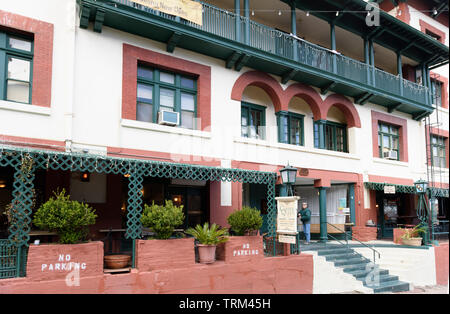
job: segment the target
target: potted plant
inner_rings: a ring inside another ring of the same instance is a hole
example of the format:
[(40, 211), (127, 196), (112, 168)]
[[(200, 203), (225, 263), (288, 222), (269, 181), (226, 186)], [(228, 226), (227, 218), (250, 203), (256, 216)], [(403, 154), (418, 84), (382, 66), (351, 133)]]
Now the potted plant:
[(217, 258), (229, 262), (242, 262), (262, 258), (263, 256), (263, 239), (261, 235), (258, 235), (258, 230), (262, 227), (263, 220), (260, 214), (260, 211), (255, 208), (244, 206), (243, 208), (232, 213), (228, 216), (227, 221), (234, 235), (229, 238), (229, 241), (218, 246), (217, 253)]
[(401, 237), (402, 241), (403, 244), (413, 246), (421, 246), (422, 242), (422, 237), (419, 236), (420, 233), (422, 233), (426, 232), (426, 227), (419, 224), (414, 227), (414, 228), (410, 229), (406, 229), (404, 233)]
[(195, 264), (194, 238), (177, 238), (173, 237), (175, 228), (183, 224), (184, 220), (183, 206), (175, 206), (171, 200), (166, 200), (164, 205), (158, 205), (153, 202), (151, 206), (145, 204), (141, 220), (142, 225), (156, 234), (144, 240), (136, 240), (136, 267), (141, 271), (148, 271), (156, 269), (161, 269), (183, 267)]
[(217, 225), (212, 223), (211, 228), (207, 222), (202, 226), (198, 224), (195, 228), (190, 228), (185, 232), (190, 235), (191, 235), (198, 240), (199, 244), (197, 245), (198, 249), (199, 258), (199, 262), (207, 264), (212, 263), (216, 260), (215, 255), (216, 251), (216, 247), (219, 243), (223, 243), (227, 241), (228, 233), (226, 229), (222, 229)]
[(86, 204), (71, 200), (69, 195), (65, 195), (65, 191), (64, 189), (60, 192), (54, 192), (54, 197), (52, 197), (39, 208), (35, 214), (33, 221), (34, 225), (43, 230), (54, 231), (59, 235), (59, 243), (66, 244), (74, 244), (86, 241), (88, 233), (88, 226), (94, 224), (97, 216), (94, 209)]
[(240, 210), (235, 211), (228, 216), (227, 221), (231, 228), (233, 232), (237, 235), (242, 236), (255, 235), (262, 225), (263, 220), (260, 214), (260, 211), (255, 208), (245, 206)]
[(97, 276), (103, 273), (103, 242), (99, 241), (88, 241), (88, 226), (95, 224), (97, 216), (94, 209), (86, 204), (71, 200), (69, 195), (63, 190), (52, 193), (55, 194), (46, 202), (41, 205), (33, 216), (33, 224), (40, 229), (48, 231), (56, 232), (58, 236), (58, 243), (54, 244), (38, 244), (29, 246), (27, 262), (27, 276), (33, 280), (57, 280), (66, 278), (67, 274), (74, 270), (80, 270), (80, 276)]

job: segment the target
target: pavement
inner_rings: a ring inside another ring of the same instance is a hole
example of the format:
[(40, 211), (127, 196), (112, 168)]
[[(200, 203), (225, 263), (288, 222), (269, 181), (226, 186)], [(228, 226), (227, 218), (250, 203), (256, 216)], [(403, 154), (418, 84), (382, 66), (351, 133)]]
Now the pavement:
[(414, 289), (410, 291), (398, 292), (392, 294), (449, 294), (449, 289), (448, 285), (446, 286), (441, 285), (438, 285), (434, 286), (414, 287)]

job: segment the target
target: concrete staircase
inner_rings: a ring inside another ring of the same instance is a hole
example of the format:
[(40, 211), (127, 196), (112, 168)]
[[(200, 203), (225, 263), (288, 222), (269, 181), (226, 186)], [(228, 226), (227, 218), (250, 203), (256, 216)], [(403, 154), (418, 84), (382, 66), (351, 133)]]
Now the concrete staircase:
[(301, 251), (306, 253), (311, 252), (315, 252), (319, 257), (324, 257), (326, 261), (333, 263), (335, 267), (342, 269), (343, 272), (351, 275), (357, 280), (362, 282), (363, 286), (367, 288), (372, 289), (373, 293), (381, 293), (405, 291), (409, 291), (410, 287), (409, 283), (399, 280), (398, 276), (389, 274), (389, 270), (381, 269), (372, 261), (350, 248), (343, 245), (335, 244), (312, 243), (308, 245), (301, 245)]

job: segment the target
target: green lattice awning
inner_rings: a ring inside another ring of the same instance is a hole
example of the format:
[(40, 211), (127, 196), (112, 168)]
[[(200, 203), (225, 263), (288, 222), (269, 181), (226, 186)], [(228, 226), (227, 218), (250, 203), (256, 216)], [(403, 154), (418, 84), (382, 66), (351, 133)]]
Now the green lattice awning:
[[(380, 191), (384, 191), (384, 187), (387, 186), (395, 186), (395, 189), (396, 193), (416, 194), (416, 189), (414, 185), (411, 186), (407, 185), (401, 185), (385, 183), (365, 182), (364, 185), (367, 189), (375, 190)], [(449, 189), (445, 189), (432, 187), (429, 187), (427, 192), (429, 196), (434, 197), (449, 197)]]

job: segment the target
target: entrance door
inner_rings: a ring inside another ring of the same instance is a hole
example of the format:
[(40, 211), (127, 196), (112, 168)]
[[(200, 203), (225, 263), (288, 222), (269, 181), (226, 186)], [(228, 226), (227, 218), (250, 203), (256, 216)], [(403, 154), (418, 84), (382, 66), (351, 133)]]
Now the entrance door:
[(397, 227), (400, 207), (401, 205), (400, 197), (396, 195), (387, 195), (381, 192), (379, 197), (377, 197), (377, 204), (379, 204), (379, 217), (381, 233), (381, 238), (388, 238), (393, 239), (393, 229)]
[(183, 205), (183, 209), (185, 217), (184, 228), (194, 227), (198, 224), (202, 224), (208, 220), (206, 208), (205, 188), (201, 187), (191, 187), (169, 186), (167, 190), (168, 194), (166, 198), (172, 200), (174, 204), (178, 206)]

